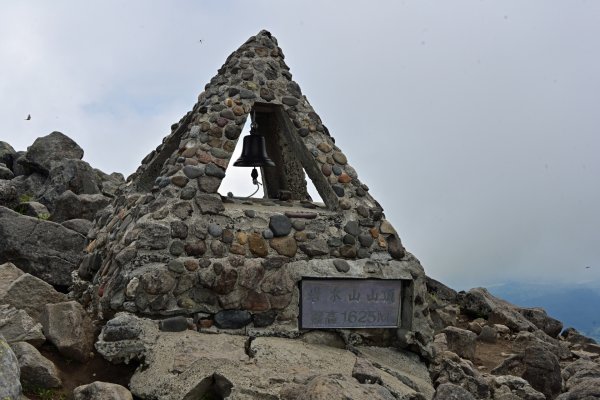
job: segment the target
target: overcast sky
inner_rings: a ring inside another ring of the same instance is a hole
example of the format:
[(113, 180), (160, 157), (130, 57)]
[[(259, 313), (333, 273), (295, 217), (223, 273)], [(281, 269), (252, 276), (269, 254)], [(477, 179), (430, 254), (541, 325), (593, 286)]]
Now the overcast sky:
[(106, 172), (132, 173), (144, 156), (170, 132), (170, 126), (192, 108), (199, 93), (232, 51), (263, 28), (277, 36), (295, 79), (375, 197), (382, 204), (408, 250), (420, 259), (428, 274), (458, 289), (511, 281), (600, 284), (600, 1), (594, 1), (318, 1), (0, 1), (0, 139), (23, 151), (37, 138), (58, 129), (78, 142), (85, 151), (84, 160)]

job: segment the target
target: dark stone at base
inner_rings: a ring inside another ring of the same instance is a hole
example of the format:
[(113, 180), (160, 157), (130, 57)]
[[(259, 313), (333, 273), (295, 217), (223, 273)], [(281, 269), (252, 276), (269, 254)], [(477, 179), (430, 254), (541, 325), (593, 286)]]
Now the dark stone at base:
[(253, 317), (254, 326), (257, 327), (265, 327), (271, 325), (275, 320), (276, 316), (276, 312), (274, 310), (271, 310), (261, 313), (254, 314)]
[(337, 259), (333, 261), (333, 263), (338, 272), (342, 272), (344, 273), (349, 271), (350, 267), (348, 263), (344, 260), (337, 260)]
[(184, 331), (188, 329), (188, 324), (186, 318), (182, 316), (178, 316), (169, 318), (159, 321), (159, 330), (167, 332), (179, 332)]
[(279, 237), (288, 235), (291, 232), (292, 224), (290, 220), (287, 216), (279, 214), (271, 216), (269, 226), (275, 237)]
[(251, 316), (249, 312), (241, 310), (224, 310), (215, 314), (214, 320), (215, 324), (218, 328), (225, 329), (238, 329), (243, 327), (247, 325), (251, 322)]

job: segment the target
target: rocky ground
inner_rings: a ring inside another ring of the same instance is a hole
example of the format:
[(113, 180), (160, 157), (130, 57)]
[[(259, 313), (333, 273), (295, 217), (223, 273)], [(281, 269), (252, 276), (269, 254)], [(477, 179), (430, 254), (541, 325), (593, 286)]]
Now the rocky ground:
[(482, 288), (459, 293), (429, 278), (427, 309), (436, 333), (431, 356), (426, 359), (404, 350), (363, 343), (349, 330), (309, 331), (277, 338), (267, 330), (223, 329), (202, 315), (155, 320), (121, 311), (108, 321), (94, 321), (84, 308), (68, 295), (73, 273), (78, 268), (85, 253), (92, 221), (119, 194), (118, 188), (125, 183), (121, 174), (105, 174), (82, 161), (83, 150), (63, 133), (55, 132), (36, 140), (25, 152), (18, 152), (5, 142), (0, 142), (0, 399), (316, 399), (488, 399), (492, 400), (533, 399), (583, 400), (600, 398), (600, 345), (537, 309), (523, 309), (496, 298)]

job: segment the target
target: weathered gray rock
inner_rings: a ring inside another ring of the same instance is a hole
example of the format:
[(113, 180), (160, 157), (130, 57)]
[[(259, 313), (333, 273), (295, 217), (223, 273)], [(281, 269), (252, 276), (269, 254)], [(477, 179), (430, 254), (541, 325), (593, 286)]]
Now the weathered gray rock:
[(4, 180), (0, 179), (0, 206), (11, 208), (13, 208), (17, 206), (19, 202), (19, 195), (16, 187), (12, 181)]
[[(190, 330), (178, 332), (160, 332), (156, 322), (124, 313), (119, 313), (104, 328), (96, 345), (98, 352), (111, 361), (123, 361), (133, 359), (143, 359), (144, 366), (135, 373), (130, 382), (132, 394), (142, 398), (158, 398), (168, 400), (201, 398), (211, 392), (233, 399), (287, 398), (297, 392), (295, 384), (305, 386), (305, 390), (313, 390), (309, 382), (315, 376), (327, 377), (334, 375), (339, 384), (344, 383), (343, 392), (355, 399), (377, 399), (381, 392), (387, 395), (383, 399), (431, 398), (434, 392), (426, 367), (417, 356), (385, 348), (381, 354), (376, 348), (364, 348), (364, 355), (372, 363), (377, 359), (380, 366), (376, 368), (381, 375), (381, 385), (360, 385), (352, 376), (356, 362), (356, 356), (347, 350), (327, 346), (311, 344), (298, 340), (280, 338), (258, 337), (250, 341), (244, 336), (217, 334), (205, 334)], [(330, 391), (329, 381), (323, 381), (323, 395), (338, 397)], [(121, 336), (120, 340), (106, 341)], [(119, 334), (110, 333), (118, 328)]]
[(583, 335), (574, 328), (570, 327), (561, 332), (561, 337), (567, 341), (573, 344), (585, 344), (589, 343), (594, 344), (597, 342), (593, 339)]
[(53, 285), (67, 286), (71, 284), (71, 272), (76, 269), (83, 255), (85, 240), (81, 235), (55, 223), (35, 218), (24, 216), (6, 208), (0, 207), (0, 253), (0, 262), (12, 262), (18, 265), (21, 269), (34, 275)]
[(51, 170), (56, 163), (66, 159), (82, 159), (84, 152), (73, 140), (60, 132), (55, 131), (44, 137), (37, 138), (31, 146), (27, 148), (26, 158), (26, 162), (36, 169), (42, 172), (47, 173)]
[(133, 398), (129, 390), (122, 386), (117, 384), (95, 381), (95, 382), (75, 388), (73, 393), (75, 400), (132, 400)]
[(528, 381), (531, 386), (538, 391), (543, 393), (547, 398), (554, 398), (561, 392), (562, 386), (562, 379), (559, 361), (557, 357), (545, 348), (539, 344), (532, 344), (525, 349), (522, 353), (512, 356), (506, 359), (497, 367), (490, 372), (495, 375), (512, 375), (520, 377)]
[(486, 318), (491, 323), (504, 324), (514, 331), (532, 331), (538, 329), (535, 325), (527, 319), (519, 312), (519, 308), (490, 294), (486, 288), (475, 288), (465, 292), (458, 293), (458, 300), (461, 307), (465, 313), (475, 318), (480, 317)]
[(0, 399), (5, 400), (21, 400), (21, 393), (20, 372), (17, 358), (11, 348), (2, 335), (0, 335)]
[(121, 185), (125, 183), (124, 176), (120, 173), (113, 172), (109, 175), (98, 169), (94, 169), (94, 171), (98, 177), (100, 182), (101, 193), (109, 197), (115, 197), (117, 190)]
[(469, 392), (477, 399), (487, 399), (490, 394), (490, 386), (488, 383), (470, 361), (462, 359), (453, 352), (445, 351), (437, 355), (433, 363), (430, 367), (431, 377), (434, 383), (438, 385), (445, 383), (451, 383), (460, 386)]
[(24, 310), (19, 310), (7, 304), (0, 304), (0, 334), (4, 336), (9, 343), (22, 342), (27, 342), (32, 345), (37, 347), (45, 342), (45, 337), (43, 333), (41, 324), (32, 319)]
[(14, 173), (8, 168), (3, 164), (0, 164), (0, 180), (10, 180), (14, 178)]
[(94, 327), (91, 320), (81, 305), (75, 301), (69, 301), (55, 304), (48, 304), (42, 322), (47, 339), (57, 348), (60, 353), (70, 358), (83, 362), (88, 360), (93, 349), (94, 341)]
[(13, 159), (16, 154), (16, 152), (12, 146), (6, 142), (2, 141), (0, 141), (0, 163), (1, 163), (5, 164), (8, 168), (12, 168)]
[(71, 219), (61, 223), (61, 225), (86, 237), (93, 225), (92, 222), (86, 219)]
[(68, 190), (67, 190), (55, 199), (54, 206), (54, 210), (52, 214), (52, 220), (56, 222), (62, 222), (73, 219), (85, 219), (90, 221), (94, 220), (96, 213), (106, 207), (110, 202), (109, 198), (101, 194), (82, 194), (78, 195)]
[(22, 342), (10, 344), (14, 352), (17, 357), (20, 369), (21, 381), (26, 386), (41, 388), (53, 388), (60, 387), (62, 383), (57, 369), (53, 362), (44, 357), (37, 349), (28, 343)]
[[(14, 281), (20, 276), (25, 273), (11, 263), (0, 264), (0, 299), (2, 299), (5, 295), (7, 290), (12, 283)], [(0, 300), (0, 305), (2, 303)]]
[(47, 205), (51, 212), (54, 213), (54, 204), (61, 195), (67, 191), (71, 191), (77, 195), (88, 194), (101, 194), (99, 179), (95, 172), (89, 164), (80, 160), (65, 159), (55, 164), (51, 171), (42, 191), (37, 194), (39, 201)]
[(518, 311), (526, 318), (526, 319), (533, 323), (536, 327), (540, 329), (548, 335), (553, 338), (555, 338), (559, 335), (563, 328), (562, 322), (549, 316), (546, 311), (541, 308), (523, 308)]
[(457, 292), (438, 281), (428, 276), (427, 275), (426, 280), (427, 292), (434, 296), (437, 301), (445, 303), (456, 303), (457, 299)]
[(352, 375), (359, 383), (364, 384), (368, 384), (381, 383), (381, 376), (378, 369), (373, 366), (367, 359), (361, 357), (357, 357), (352, 373)]
[(474, 360), (476, 348), (476, 343), (477, 335), (470, 331), (455, 327), (449, 326), (441, 331), (446, 335), (447, 341), (448, 349), (463, 358)]
[(503, 376), (494, 376), (491, 381), (492, 389), (494, 394), (493, 398), (499, 400), (509, 399), (513, 398), (527, 400), (545, 400), (546, 396), (532, 388), (526, 380), (512, 375), (505, 375)]
[(562, 373), (565, 383), (565, 388), (569, 391), (591, 379), (600, 379), (600, 364), (589, 360), (579, 359), (569, 364), (563, 368)]
[(577, 385), (567, 392), (560, 395), (555, 400), (595, 400), (600, 398), (600, 378), (590, 378), (581, 383)]
[(18, 205), (17, 210), (22, 214), (36, 218), (47, 220), (50, 216), (50, 213), (46, 206), (38, 202), (34, 201), (29, 201), (27, 202), (23, 202)]
[(358, 399), (381, 400), (394, 400), (398, 398), (393, 395), (385, 388), (379, 385), (362, 385), (353, 380), (343, 376), (335, 374), (323, 375), (309, 378), (301, 383), (291, 383), (283, 387), (280, 394), (282, 400), (317, 400), (326, 399), (337, 400)]
[(434, 396), (434, 400), (475, 400), (472, 394), (463, 388), (454, 384), (450, 383), (444, 383), (439, 385)]
[(7, 304), (19, 309), (24, 310), (35, 322), (41, 322), (43, 313), (45, 312), (46, 304), (63, 302), (67, 300), (66, 295), (57, 291), (49, 284), (29, 274), (22, 274), (9, 284), (4, 293), (0, 293), (0, 304)]
[(356, 346), (359, 355), (365, 358), (380, 370), (382, 385), (395, 394), (399, 394), (406, 390), (402, 388), (402, 386), (410, 388), (413, 392), (420, 393), (425, 399), (431, 399), (434, 394), (434, 390), (430, 375), (425, 365), (416, 354), (406, 351), (393, 348), (369, 346)]

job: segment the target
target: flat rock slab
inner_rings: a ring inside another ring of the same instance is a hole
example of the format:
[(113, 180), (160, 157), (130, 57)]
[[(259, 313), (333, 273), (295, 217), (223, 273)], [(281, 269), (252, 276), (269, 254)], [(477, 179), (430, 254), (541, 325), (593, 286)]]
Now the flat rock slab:
[(357, 347), (358, 353), (367, 359), (375, 366), (384, 371), (422, 395), (427, 399), (432, 399), (435, 391), (432, 384), (429, 372), (425, 364), (419, 360), (419, 357), (415, 354), (393, 348), (389, 348), (368, 346)]
[[(382, 378), (382, 384), (361, 384), (352, 376), (357, 357), (348, 350), (291, 339), (270, 337), (253, 338), (226, 334), (207, 334), (189, 330), (181, 332), (160, 332), (156, 321), (140, 318), (128, 313), (118, 313), (114, 319), (108, 322), (99, 337), (96, 347), (104, 357), (112, 361), (141, 360), (142, 365), (131, 378), (130, 389), (134, 396), (144, 399), (162, 399), (167, 400), (201, 398), (209, 387), (231, 400), (276, 398), (287, 399), (320, 399), (319, 393), (335, 393), (334, 388), (343, 385), (351, 399), (381, 399), (412, 398), (419, 392), (427, 399), (431, 399), (434, 391), (428, 376), (427, 368), (418, 358), (389, 349), (364, 348), (364, 353), (384, 367), (377, 369)], [(310, 393), (310, 397), (301, 397), (304, 392)]]

